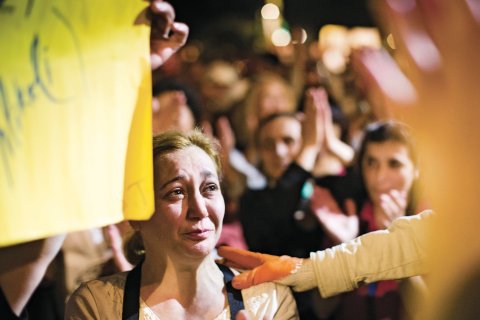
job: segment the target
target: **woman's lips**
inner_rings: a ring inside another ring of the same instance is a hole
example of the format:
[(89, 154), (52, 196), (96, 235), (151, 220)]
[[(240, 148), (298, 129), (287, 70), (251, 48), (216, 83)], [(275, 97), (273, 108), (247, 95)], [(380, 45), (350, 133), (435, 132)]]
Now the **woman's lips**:
[(186, 232), (185, 235), (188, 239), (196, 241), (200, 241), (209, 238), (209, 237), (213, 231), (214, 230), (206, 229), (204, 230), (194, 230)]

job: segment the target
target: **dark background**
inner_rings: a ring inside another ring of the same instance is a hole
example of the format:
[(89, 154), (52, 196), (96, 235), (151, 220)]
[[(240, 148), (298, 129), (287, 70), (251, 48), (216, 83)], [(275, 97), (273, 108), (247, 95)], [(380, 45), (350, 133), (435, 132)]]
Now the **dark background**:
[[(339, 24), (351, 27), (354, 26), (373, 26), (374, 22), (369, 11), (367, 4), (368, 0), (284, 0), (284, 15), (285, 19), (289, 25), (298, 25), (308, 30), (318, 31), (320, 27), (326, 24)], [(175, 0), (170, 0), (177, 13), (177, 20), (188, 23), (191, 28), (191, 39), (198, 39), (208, 36), (207, 30), (218, 29), (222, 29), (222, 23), (237, 21), (243, 21), (253, 23), (259, 10), (264, 4), (264, 0), (199, 0), (195, 1)]]

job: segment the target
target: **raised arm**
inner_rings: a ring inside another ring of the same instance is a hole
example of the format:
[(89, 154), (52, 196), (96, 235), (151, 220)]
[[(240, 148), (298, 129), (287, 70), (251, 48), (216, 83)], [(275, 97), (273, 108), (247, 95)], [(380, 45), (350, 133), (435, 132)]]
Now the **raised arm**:
[(321, 115), (320, 105), (318, 101), (318, 96), (316, 93), (315, 89), (310, 89), (306, 92), (305, 109), (302, 125), (302, 147), (295, 161), (300, 166), (307, 171), (311, 171), (313, 168), (318, 154), (325, 138), (322, 128), (323, 125)]
[(4, 294), (12, 310), (16, 315), (20, 315), (27, 303), (31, 295), (42, 279), (48, 266), (59, 251), (65, 237), (65, 235), (58, 235), (53, 237), (7, 247), (0, 248), (0, 287)]
[(318, 100), (323, 121), (323, 127), (325, 139), (324, 144), (327, 149), (334, 155), (345, 165), (349, 165), (353, 160), (354, 156), (354, 152), (353, 148), (339, 139), (335, 133), (333, 123), (331, 107), (328, 101), (328, 97), (327, 93), (324, 89), (320, 89)]
[(151, 33), (150, 40), (151, 62), (152, 70), (154, 70), (162, 65), (176, 52), (186, 43), (189, 33), (189, 29), (187, 25), (179, 22), (175, 22), (175, 12), (171, 4), (162, 0), (155, 0), (150, 3), (151, 16)]

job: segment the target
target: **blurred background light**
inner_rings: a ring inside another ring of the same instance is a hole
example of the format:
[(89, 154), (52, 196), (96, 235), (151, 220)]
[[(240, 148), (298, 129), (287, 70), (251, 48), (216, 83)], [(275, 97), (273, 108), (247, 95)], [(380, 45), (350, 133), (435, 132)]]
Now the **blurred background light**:
[(291, 41), (291, 35), (289, 31), (283, 28), (278, 28), (280, 29), (276, 29), (272, 34), (271, 39), (273, 45), (280, 47), (287, 46)]
[(280, 12), (279, 7), (272, 3), (268, 3), (263, 6), (261, 10), (261, 15), (263, 19), (270, 20), (274, 20), (279, 18), (280, 16)]

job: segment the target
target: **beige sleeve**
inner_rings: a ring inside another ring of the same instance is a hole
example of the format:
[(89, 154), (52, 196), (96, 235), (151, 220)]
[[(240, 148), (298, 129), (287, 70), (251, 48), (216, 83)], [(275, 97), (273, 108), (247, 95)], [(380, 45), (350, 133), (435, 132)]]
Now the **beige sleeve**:
[(310, 258), (313, 268), (317, 285), (322, 296), (327, 297), (358, 288), (362, 284), (374, 282), (381, 280), (399, 279), (427, 273), (429, 269), (425, 247), (427, 238), (426, 234), (434, 214), (430, 210), (417, 215), (399, 218), (386, 230), (368, 233), (353, 240), (319, 252), (311, 253)]
[(74, 320), (81, 319), (100, 319), (100, 317), (97, 306), (97, 303), (92, 293), (89, 288), (86, 284), (82, 284), (70, 297), (68, 301), (66, 306), (65, 319), (70, 319)]

